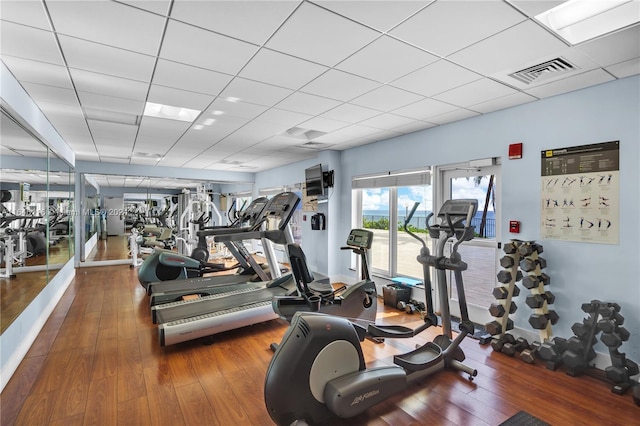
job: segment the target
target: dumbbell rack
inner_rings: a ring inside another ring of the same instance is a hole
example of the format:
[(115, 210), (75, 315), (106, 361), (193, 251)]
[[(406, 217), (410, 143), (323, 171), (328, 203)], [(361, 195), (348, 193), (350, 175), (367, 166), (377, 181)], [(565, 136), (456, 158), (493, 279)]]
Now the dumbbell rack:
[(540, 341), (543, 342), (550, 340), (552, 336), (552, 325), (556, 324), (559, 318), (557, 314), (554, 310), (549, 309), (549, 305), (553, 304), (555, 300), (555, 296), (549, 291), (545, 291), (545, 286), (549, 285), (550, 281), (550, 277), (542, 271), (546, 266), (546, 260), (539, 255), (543, 252), (543, 246), (532, 241), (521, 243), (518, 248), (518, 252), (521, 257), (519, 265), (521, 270), (528, 274), (522, 278), (522, 285), (531, 292), (526, 299), (526, 303), (530, 308), (534, 309), (534, 313), (529, 317), (529, 324), (539, 332)]
[(506, 331), (513, 329), (513, 320), (508, 316), (518, 310), (513, 298), (518, 296), (520, 290), (516, 283), (522, 279), (523, 275), (519, 268), (520, 256), (518, 248), (522, 241), (518, 240), (512, 240), (502, 246), (505, 254), (500, 260), (500, 264), (504, 269), (498, 273), (497, 279), (500, 284), (494, 288), (492, 294), (498, 300), (490, 306), (489, 311), (495, 320), (486, 324), (485, 326), (487, 333), (493, 336), (491, 343), (493, 350), (501, 352), (507, 344), (507, 351), (510, 352), (516, 342), (515, 338)]
[(608, 303), (595, 300), (581, 305), (582, 310), (590, 315), (581, 323), (577, 322), (571, 327), (575, 335), (567, 341), (567, 348), (562, 357), (568, 374), (574, 376), (579, 375), (590, 367), (589, 362), (594, 359), (596, 355), (593, 347), (600, 332), (600, 340), (608, 347), (611, 361), (611, 366), (605, 368), (605, 375), (613, 384), (611, 391), (617, 394), (623, 394), (636, 383), (630, 378), (640, 372), (638, 364), (631, 359), (627, 359), (624, 353), (619, 352), (618, 348), (630, 338), (630, 334), (622, 325), (625, 319), (620, 313), (621, 307), (616, 303)]

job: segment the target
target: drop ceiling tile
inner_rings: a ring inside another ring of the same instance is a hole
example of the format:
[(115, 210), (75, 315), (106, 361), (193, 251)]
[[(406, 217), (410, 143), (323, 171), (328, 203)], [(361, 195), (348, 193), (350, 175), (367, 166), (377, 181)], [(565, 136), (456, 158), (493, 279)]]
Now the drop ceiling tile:
[(2, 56), (6, 55), (59, 65), (65, 65), (57, 45), (54, 34), (51, 32), (8, 22), (2, 21), (0, 27), (0, 52)]
[(73, 90), (63, 88), (32, 83), (23, 83), (22, 85), (29, 95), (37, 103), (42, 102), (62, 104), (65, 105), (78, 106), (78, 101)]
[(379, 33), (305, 1), (278, 30), (266, 44), (269, 48), (327, 66), (333, 66), (378, 37)]
[(146, 82), (150, 81), (155, 63), (154, 57), (112, 47), (60, 35), (59, 38), (67, 63), (69, 67), (119, 77)]
[(381, 129), (390, 129), (398, 126), (410, 124), (415, 122), (415, 120), (410, 118), (394, 114), (388, 113), (383, 113), (369, 119), (359, 122), (360, 125)]
[(149, 84), (144, 82), (111, 76), (99, 73), (70, 68), (69, 70), (71, 74), (76, 90), (84, 92), (133, 100), (142, 101), (146, 100)]
[(49, 31), (52, 31), (44, 8), (43, 3), (34, 1), (14, 0), (2, 0), (1, 6), (2, 20), (16, 23)]
[(291, 1), (197, 1), (188, 1), (178, 0), (174, 2), (171, 14), (172, 18), (255, 44), (262, 45), (285, 20), (297, 6), (299, 2)]
[(121, 147), (131, 147), (133, 146), (138, 128), (135, 126), (92, 120), (87, 120), (94, 140), (96, 144), (100, 144), (111, 145)]
[(502, 31), (526, 19), (527, 18), (504, 2), (488, 1), (441, 1), (433, 3), (392, 30), (390, 34), (440, 56), (445, 57), (478, 41)]
[(105, 110), (127, 114), (136, 115), (142, 115), (144, 108), (144, 102), (128, 99), (85, 92), (77, 92), (83, 108), (89, 108), (99, 110)]
[(340, 63), (335, 68), (385, 83), (403, 76), (437, 60), (437, 57), (407, 44), (387, 36), (382, 36)]
[(551, 9), (565, 2), (567, 0), (505, 0), (508, 2), (527, 15), (527, 16), (532, 17)]
[(324, 143), (337, 144), (359, 138), (379, 132), (381, 130), (356, 124), (354, 124), (340, 129), (323, 136), (317, 138), (313, 141)]
[(588, 55), (603, 67), (640, 57), (640, 24), (616, 33), (581, 44), (574, 48)]
[(462, 120), (475, 116), (479, 115), (479, 113), (462, 108), (457, 110), (442, 114), (437, 116), (433, 116), (428, 118), (429, 121), (440, 125)]
[(111, 157), (120, 159), (121, 162), (127, 162), (128, 164), (129, 158), (128, 158), (131, 154), (131, 147), (120, 147), (114, 146), (110, 144), (104, 144), (100, 143), (102, 144), (97, 144), (97, 149), (98, 153), (103, 160), (103, 157)]
[(612, 76), (602, 69), (597, 69), (573, 76), (572, 76), (562, 80), (555, 81), (545, 85), (541, 85), (537, 87), (526, 90), (527, 93), (540, 98), (548, 97), (581, 89), (587, 87), (592, 86), (614, 80)]
[(160, 57), (174, 61), (196, 66), (228, 74), (235, 75), (257, 51), (258, 47), (250, 44), (179, 22), (170, 19), (163, 42)]
[(276, 105), (278, 108), (293, 111), (314, 115), (318, 115), (341, 104), (342, 102), (327, 98), (304, 93), (302, 92), (295, 92)]
[(378, 111), (356, 105), (345, 103), (322, 114), (321, 116), (330, 119), (352, 123), (356, 123), (371, 118), (380, 114), (380, 112)]
[(238, 76), (261, 82), (291, 89), (298, 89), (329, 69), (328, 68), (311, 62), (293, 57), (285, 54), (262, 48), (249, 62), (242, 70)]
[(128, 1), (122, 0), (118, 0), (122, 3), (126, 3), (135, 7), (159, 14), (165, 16), (167, 15), (169, 6), (172, 0), (146, 0), (142, 1), (138, 0), (132, 0)]
[(503, 84), (494, 81), (487, 78), (483, 78), (447, 91), (433, 97), (433, 99), (459, 106), (465, 107), (487, 101), (504, 96), (517, 93), (517, 91)]
[(193, 92), (152, 84), (150, 88), (147, 101), (149, 102), (197, 110), (201, 111), (207, 108), (214, 98), (214, 96)]
[(293, 92), (287, 89), (236, 77), (232, 81), (220, 95), (227, 98), (236, 98), (242, 101), (267, 106), (272, 106), (279, 102)]
[(170, 120), (153, 117), (144, 116), (141, 121), (139, 127), (137, 138), (146, 138), (151, 140), (164, 141), (169, 141), (174, 142), (189, 129), (191, 124), (186, 122), (174, 120)]
[(638, 74), (640, 74), (640, 58), (636, 58), (631, 60), (623, 62), (606, 67), (606, 71), (618, 78), (623, 78)]
[(262, 121), (282, 125), (288, 128), (293, 127), (312, 118), (312, 115), (299, 113), (275, 108), (271, 108), (256, 118), (257, 123)]
[(174, 141), (168, 140), (161, 140), (145, 137), (137, 137), (135, 145), (133, 150), (137, 153), (143, 153), (152, 154), (156, 157), (154, 160), (159, 160), (158, 155), (162, 156), (165, 153), (172, 147)]
[(425, 120), (427, 117), (434, 116), (453, 111), (457, 109), (457, 107), (434, 99), (425, 99), (395, 110), (392, 112), (395, 114), (412, 118), (418, 120)]
[(234, 76), (162, 59), (159, 59), (153, 76), (153, 83), (159, 85), (184, 90), (212, 95), (218, 95), (222, 90), (231, 80)]
[(438, 124), (421, 121), (415, 121), (411, 123), (392, 128), (393, 131), (405, 134), (411, 133), (423, 130), (429, 128), (437, 126)]
[(361, 23), (382, 32), (385, 32), (394, 27), (428, 4), (433, 0), (421, 1), (399, 1), (395, 0), (389, 1), (335, 1), (316, 1), (315, 3), (348, 18)]
[(326, 118), (319, 116), (317, 116), (300, 124), (299, 128), (300, 127), (311, 130), (326, 132), (332, 132), (345, 127), (349, 125), (348, 123), (342, 121), (334, 120)]
[(431, 96), (482, 78), (482, 76), (443, 59), (413, 72), (390, 83), (391, 86), (397, 87), (408, 91), (426, 96)]
[(484, 114), (530, 102), (537, 100), (537, 98), (522, 92), (518, 92), (513, 94), (494, 99), (469, 106), (468, 109), (479, 112)]
[(388, 112), (401, 107), (423, 99), (425, 97), (389, 86), (382, 86), (369, 92), (350, 101), (350, 103), (374, 109), (381, 111)]
[(381, 86), (379, 83), (355, 75), (332, 69), (300, 89), (300, 91), (307, 93), (343, 101), (347, 101), (370, 91)]
[(39, 62), (27, 59), (5, 55), (3, 55), (2, 60), (19, 82), (29, 82), (69, 89), (73, 89), (69, 75), (66, 68), (62, 66), (43, 62)]
[(189, 155), (194, 156), (207, 149), (220, 140), (222, 137), (217, 138), (208, 134), (201, 130), (197, 130), (189, 129), (176, 143), (174, 147), (171, 148), (171, 151), (178, 151), (185, 155)]
[[(219, 118), (223, 119), (228, 116), (238, 117), (242, 118), (251, 119), (256, 117), (268, 109), (268, 106), (260, 105), (238, 101), (230, 101), (224, 98), (218, 97), (213, 102), (207, 109), (206, 113), (209, 114), (215, 118)], [(222, 114), (222, 118), (218, 116)], [(203, 114), (204, 117), (207, 114)]]
[(136, 157), (135, 156), (131, 158), (130, 163), (130, 164), (139, 165), (145, 165), (156, 166), (159, 160), (154, 158)]
[(449, 59), (461, 65), (471, 69), (481, 74), (490, 75), (504, 70), (517, 71), (523, 68), (525, 64), (540, 58), (539, 62), (555, 58), (558, 52), (564, 50), (566, 45), (536, 24), (530, 21), (526, 21), (458, 52), (450, 56)]
[(97, 1), (49, 1), (47, 6), (57, 33), (150, 55), (156, 55), (159, 48), (166, 18), (115, 2)]

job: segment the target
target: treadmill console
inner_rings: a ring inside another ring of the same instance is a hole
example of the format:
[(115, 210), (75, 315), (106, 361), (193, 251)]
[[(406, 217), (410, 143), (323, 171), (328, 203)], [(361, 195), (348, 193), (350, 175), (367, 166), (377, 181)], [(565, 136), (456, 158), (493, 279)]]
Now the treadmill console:
[(274, 196), (270, 201), (267, 207), (266, 217), (270, 230), (272, 222), (276, 224), (277, 229), (281, 231), (285, 229), (292, 215), (300, 201), (299, 196), (292, 192), (283, 192)]
[(373, 237), (373, 232), (368, 230), (360, 229), (352, 229), (348, 237), (347, 241), (347, 245), (351, 247), (370, 249), (372, 245)]

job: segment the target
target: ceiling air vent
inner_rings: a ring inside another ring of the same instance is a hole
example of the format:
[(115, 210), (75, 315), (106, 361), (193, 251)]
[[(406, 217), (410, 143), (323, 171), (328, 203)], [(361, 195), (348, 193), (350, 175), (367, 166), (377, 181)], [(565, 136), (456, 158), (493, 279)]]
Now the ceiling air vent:
[(508, 75), (523, 83), (528, 84), (539, 81), (557, 77), (557, 76), (577, 70), (579, 68), (562, 58), (558, 58), (536, 65), (532, 66)]
[(298, 146), (304, 148), (316, 150), (321, 150), (326, 149), (326, 148), (331, 145), (328, 144), (310, 141)]

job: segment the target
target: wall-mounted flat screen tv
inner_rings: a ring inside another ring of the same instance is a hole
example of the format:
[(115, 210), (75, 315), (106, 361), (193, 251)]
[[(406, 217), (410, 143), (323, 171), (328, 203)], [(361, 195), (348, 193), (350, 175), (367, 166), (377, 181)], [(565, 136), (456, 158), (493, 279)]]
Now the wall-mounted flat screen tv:
[(322, 165), (320, 164), (305, 169), (306, 194), (308, 197), (315, 196), (325, 196), (324, 188), (323, 177)]

